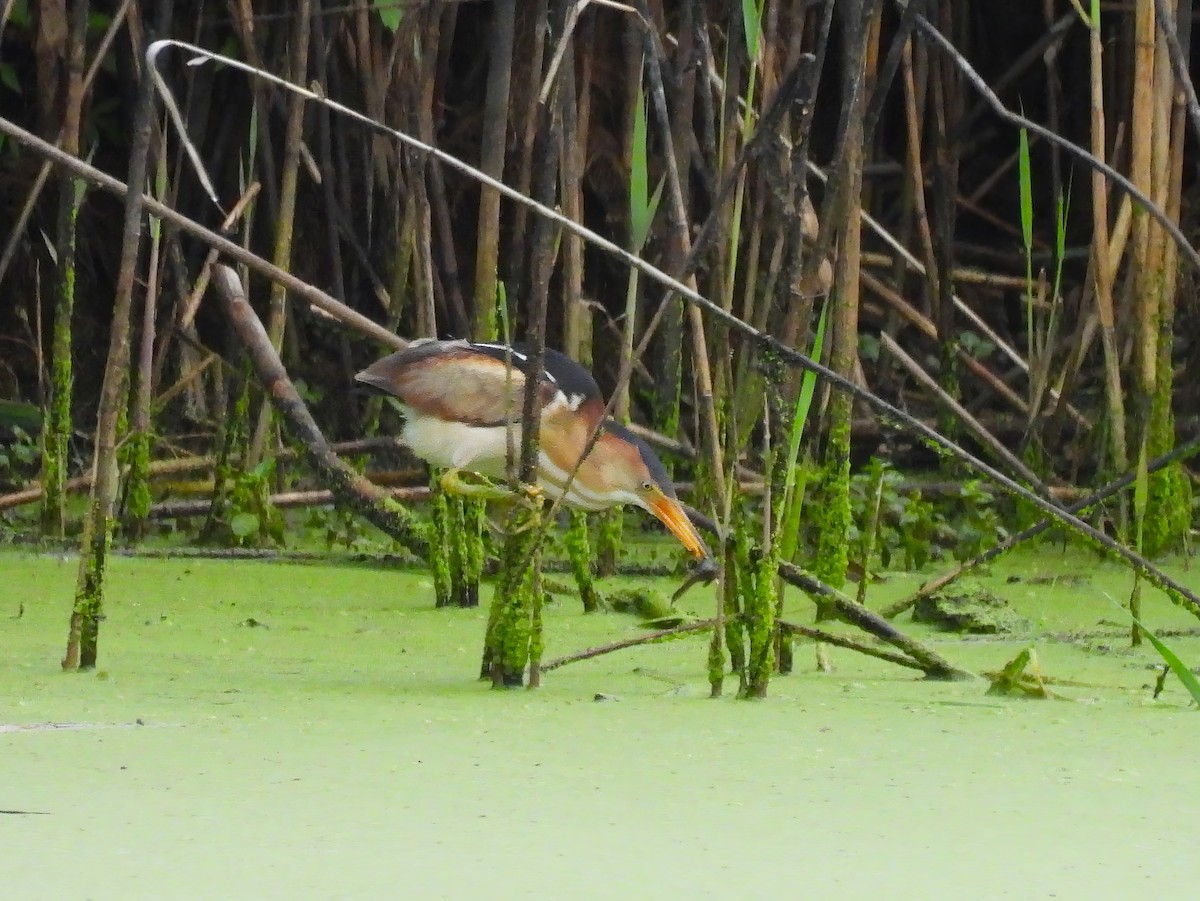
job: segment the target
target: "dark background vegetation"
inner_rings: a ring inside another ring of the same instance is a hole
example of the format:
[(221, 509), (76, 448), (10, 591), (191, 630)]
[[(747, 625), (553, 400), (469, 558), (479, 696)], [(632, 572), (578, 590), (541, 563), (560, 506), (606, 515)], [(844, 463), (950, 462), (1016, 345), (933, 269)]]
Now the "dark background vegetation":
[[(831, 205), (820, 181), (777, 183), (778, 160), (797, 150), (834, 173), (846, 156), (847, 73), (863, 66), (869, 142), (861, 149), (862, 208), (943, 280), (922, 276), (870, 228), (844, 274), (770, 290), (761, 325), (807, 349), (825, 287), (838, 309), (852, 281), (862, 292), (851, 322), (835, 327), (859, 352), (834, 368), (988, 455), (989, 443), (963, 425), (879, 343), (885, 333), (1061, 496), (1172, 446), (1174, 421), (1190, 432), (1196, 412), (1195, 278), (1160, 231), (1135, 214), (1131, 239), (1115, 244), (1112, 338), (1128, 435), (1123, 457), (1112, 448), (1112, 388), (1105, 388), (1104, 326), (1094, 287), (1096, 221), (1090, 170), (1069, 152), (1035, 137), (1030, 142), (1032, 245), (1024, 246), (1017, 129), (986, 106), (955, 60), (903, 23), (900, 3), (839, 3), (828, 21), (825, 4), (766, 0), (758, 65), (747, 60), (744, 3), (651, 0), (643, 11), (663, 56), (665, 90), (691, 236), (695, 238), (748, 135), (737, 102), (755, 69), (754, 109), (762, 113), (802, 53), (816, 53), (822, 64), (811, 76), (812, 135), (799, 147), (800, 97), (776, 137), (750, 154), (740, 221), (723, 205), (716, 239), (700, 251), (698, 290), (717, 301), (732, 282), (732, 311), (741, 316), (773, 272), (777, 282), (789, 272), (770, 252), (798, 216), (779, 200), (810, 192), (833, 264), (856, 205)], [(561, 181), (553, 203), (622, 245), (628, 244), (634, 101), (643, 88), (644, 33), (632, 11), (593, 2), (575, 20), (555, 107), (558, 145), (540, 150), (537, 90), (571, 4), (516, 2), (511, 33), (500, 38), (503, 2), (228, 2), (170, 3), (169, 35), (229, 54), (299, 83), (319, 83), (324, 94), (486, 169), (497, 164), (495, 135), (503, 135), (498, 177), (527, 194), (542, 166), (554, 165)], [(520, 335), (530, 290), (533, 215), (505, 200), (494, 223), (481, 218), (481, 185), (311, 103), (289, 138), (290, 98), (284, 91), (220, 65), (186, 66), (187, 51), (170, 50), (160, 64), (226, 212), (252, 180), (262, 190), (231, 232), (235, 239), (407, 337), (483, 335), (496, 303), (488, 246)], [(1135, 60), (1139, 13), (1153, 3), (1100, 3), (1103, 66), (1092, 68), (1088, 10), (1064, 1), (928, 2), (919, 7), (1008, 106), (1083, 148), (1095, 144), (1195, 238), (1196, 144), (1162, 55), (1152, 80)], [(68, 478), (88, 469), (121, 250), (122, 203), (92, 189), (70, 219), (72, 181), (53, 171), (22, 228), (17, 217), (31, 196), (42, 161), (9, 138), (0, 149), (0, 237), (14, 252), (0, 284), (0, 398), (15, 403), (7, 415), (10, 446), (24, 440), (10, 426), (52, 405), (54, 322), (62, 319), (64, 247), (74, 234)], [(160, 3), (20, 0), (0, 4), (0, 115), (126, 179), (144, 45), (167, 10)], [(151, 380), (150, 459), (217, 453), (233, 415), (241, 368), (220, 307), (207, 298), (187, 325), (179, 315), (208, 248), (166, 229), (150, 277), (145, 247), (133, 292), (133, 372)], [(250, 299), (283, 333), (282, 356), (330, 438), (354, 438), (379, 427), (379, 412), (351, 393), (351, 375), (380, 351), (301, 303), (270, 306), (266, 281), (248, 277)], [(548, 341), (591, 362), (607, 392), (618, 380), (628, 269), (606, 253), (563, 236), (550, 283)], [(677, 303), (633, 375), (631, 418), (691, 449), (703, 447), (693, 353)], [(160, 106), (152, 142), (148, 191), (211, 228), (225, 216), (207, 197)], [(939, 467), (939, 458), (861, 404), (853, 407), (853, 444), (858, 462), (878, 454), (907, 469)], [(759, 390), (749, 346), (709, 324), (718, 406)], [(680, 271), (680, 239), (663, 200), (642, 255), (673, 275)], [(155, 292), (153, 367), (143, 374), (136, 359), (146, 291)], [(12, 490), (39, 476), (38, 455), (9, 453), (0, 478)], [(648, 104), (650, 187), (664, 175), (664, 134)], [(876, 83), (898, 38), (912, 41), (904, 63), (884, 87)], [(743, 425), (726, 434), (727, 449), (757, 446), (762, 432)], [(662, 294), (642, 278), (637, 320), (643, 326)], [(1094, 136), (1089, 92), (1098, 81), (1105, 112), (1104, 133)], [(1103, 234), (1117, 234), (1122, 192), (1109, 191)], [(1133, 88), (1142, 79), (1166, 112), (1149, 119)], [(994, 331), (986, 335), (948, 302), (951, 290)], [(494, 110), (486, 105), (489, 84), (507, 76), (511, 90)], [(1188, 53), (1193, 9), (1180, 2), (1178, 32)], [(102, 51), (96, 78), (83, 93), (71, 86)], [(1134, 169), (1139, 145), (1155, 160), (1149, 183)], [(1030, 379), (996, 341), (1007, 342), (1042, 378)], [(790, 302), (802, 305), (798, 332), (788, 336)], [(1056, 239), (1058, 199), (1065, 203), (1063, 239)], [(195, 374), (211, 349), (223, 358)], [(1147, 254), (1165, 253), (1156, 267), (1141, 265)], [(271, 428), (260, 457), (279, 440)], [(794, 393), (799, 374), (781, 376)]]

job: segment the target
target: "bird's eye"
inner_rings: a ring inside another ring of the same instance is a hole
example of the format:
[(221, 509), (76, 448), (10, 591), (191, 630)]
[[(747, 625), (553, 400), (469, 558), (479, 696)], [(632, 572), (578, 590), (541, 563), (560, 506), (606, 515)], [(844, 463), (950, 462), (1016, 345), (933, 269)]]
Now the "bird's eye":
[(650, 480), (642, 481), (641, 488), (642, 490), (648, 492), (654, 489), (654, 483)]

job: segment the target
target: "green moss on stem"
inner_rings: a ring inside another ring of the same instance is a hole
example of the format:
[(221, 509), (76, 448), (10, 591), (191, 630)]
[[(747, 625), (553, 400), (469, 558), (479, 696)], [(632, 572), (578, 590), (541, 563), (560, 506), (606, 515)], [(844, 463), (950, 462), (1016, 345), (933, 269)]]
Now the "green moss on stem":
[(570, 514), (570, 525), (564, 537), (564, 542), (573, 575), (580, 593), (584, 611), (590, 613), (602, 608), (603, 600), (596, 587), (593, 579), (587, 516), (582, 510), (572, 510)]
[(484, 665), (489, 670), (495, 687), (515, 687), (521, 685), (525, 668), (529, 660), (533, 635), (533, 598), (541, 516), (540, 499), (515, 504), (509, 516), (501, 571), (485, 640)]
[[(849, 560), (849, 540), (852, 518), (850, 494), (849, 417), (838, 417), (831, 414), (833, 421), (828, 440), (824, 465), (821, 474), (821, 490), (824, 500), (823, 504), (810, 506), (810, 513), (817, 522), (817, 547), (812, 569), (817, 578), (835, 588), (839, 588), (844, 584)], [(832, 612), (819, 604), (819, 618), (827, 618)]]
[(597, 517), (599, 525), (597, 538), (596, 565), (597, 576), (610, 577), (617, 573), (621, 554), (624, 518), (622, 508), (613, 508), (602, 512)]
[(431, 491), (430, 508), (432, 525), (431, 532), (433, 539), (429, 548), (429, 564), (434, 586), (435, 604), (439, 608), (451, 605), (453, 592), (453, 581), (451, 573), (451, 559), (454, 553), (450, 513), (450, 502), (441, 488), (438, 478), (434, 477), (430, 479)]

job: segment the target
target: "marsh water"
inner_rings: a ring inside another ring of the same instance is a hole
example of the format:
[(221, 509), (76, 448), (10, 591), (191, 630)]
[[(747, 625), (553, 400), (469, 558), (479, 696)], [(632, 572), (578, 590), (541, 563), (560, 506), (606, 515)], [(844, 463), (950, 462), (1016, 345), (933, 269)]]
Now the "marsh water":
[[(991, 697), (987, 681), (938, 683), (887, 663), (833, 648), (833, 673), (816, 672), (812, 645), (797, 645), (797, 672), (774, 680), (765, 702), (708, 697), (704, 637), (634, 648), (554, 670), (538, 691), (494, 692), (476, 680), (486, 610), (434, 610), (427, 576), (384, 568), (192, 559), (114, 559), (98, 671), (67, 675), (59, 670), (76, 567), (74, 558), (8, 552), (0, 562), (0, 898), (693, 898), (924, 899), (1193, 897), (1200, 835), (1200, 719), (1178, 681), (1151, 698), (1160, 660), (1151, 647), (1130, 650), (1123, 614), (1108, 598), (1126, 598), (1132, 580), (1118, 567), (1085, 554), (1047, 550), (1002, 561), (980, 580), (1011, 603), (1026, 625), (1019, 634), (967, 638), (897, 621), (973, 673), (995, 670), (1028, 646), (1057, 700)], [(565, 596), (547, 612), (547, 658), (638, 633), (637, 619), (617, 614), (586, 615)], [(1147, 590), (1145, 616), (1191, 666), (1200, 663), (1199, 622)], [(868, 605), (879, 606), (920, 584), (920, 575), (889, 574), (868, 593)], [(680, 605), (707, 616), (712, 593), (695, 590)], [(788, 598), (789, 616), (808, 622), (812, 608), (798, 595)], [(1170, 570), (1195, 588), (1200, 576), (1178, 564)]]

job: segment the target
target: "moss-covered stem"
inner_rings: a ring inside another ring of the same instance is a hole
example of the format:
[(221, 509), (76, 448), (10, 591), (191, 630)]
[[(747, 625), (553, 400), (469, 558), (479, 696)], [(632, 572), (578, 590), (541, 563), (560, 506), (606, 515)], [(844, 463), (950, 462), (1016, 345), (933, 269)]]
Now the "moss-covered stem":
[(65, 530), (65, 489), (69, 452), (69, 441), (73, 428), (71, 412), (73, 379), (72, 344), (72, 323), (75, 289), (76, 226), (84, 182), (64, 175), (61, 186), (58, 252), (49, 393), (44, 426), (41, 437), (43, 491), (41, 509), (41, 526), (44, 535), (62, 538)]
[(867, 587), (870, 581), (867, 574), (874, 556), (879, 529), (884, 480), (887, 470), (883, 462), (873, 458), (871, 483), (868, 495), (870, 505), (860, 531), (861, 539), (861, 562), (864, 572), (859, 582), (856, 600), (858, 604), (865, 606)]
[(454, 501), (448, 498), (441, 486), (439, 479), (436, 474), (431, 477), (430, 486), (431, 491), (430, 500), (431, 531), (432, 539), (429, 556), (429, 565), (434, 587), (435, 606), (439, 608), (450, 606), (453, 602), (454, 588), (451, 560), (455, 542), (453, 536), (453, 526), (451, 521), (450, 506)]
[[(839, 171), (842, 190), (833, 216), (839, 232), (839, 248), (835, 265), (830, 320), (831, 341), (830, 368), (844, 377), (850, 377), (857, 357), (862, 169), (864, 158), (863, 133), (867, 94), (862, 85), (867, 74), (869, 23), (878, 12), (878, 2), (865, 2), (856, 11), (848, 10), (843, 23), (848, 45), (843, 77), (849, 99)], [(848, 560), (848, 545), (851, 522), (849, 491), (850, 457), (850, 433), (853, 398), (839, 391), (832, 396), (828, 410), (829, 426), (823, 461), (823, 488), (825, 500), (816, 553), (817, 575), (836, 588), (844, 583)], [(819, 604), (819, 616), (833, 615), (827, 605)]]
[(597, 514), (596, 565), (597, 576), (610, 577), (616, 575), (619, 568), (624, 522), (623, 510), (619, 507), (606, 510)]
[[(1157, 457), (1169, 451), (1175, 442), (1175, 425), (1172, 405), (1174, 378), (1174, 330), (1178, 281), (1178, 250), (1162, 230), (1154, 228), (1157, 261), (1151, 285), (1158, 294), (1157, 315), (1150, 325), (1154, 347), (1154, 375), (1145, 440), (1145, 457)], [(1168, 44), (1171, 36), (1160, 24), (1155, 59), (1155, 77), (1163, 92), (1169, 92), (1172, 103), (1169, 114), (1164, 103), (1156, 105), (1156, 130), (1170, 139), (1155, 149), (1157, 177), (1156, 199), (1162, 199), (1168, 217), (1174, 222), (1180, 221), (1182, 214), (1184, 151), (1186, 136), (1186, 106), (1182, 91), (1173, 90)], [(1185, 544), (1191, 527), (1192, 485), (1181, 465), (1173, 465), (1153, 474), (1147, 473), (1147, 516), (1144, 524), (1142, 552), (1152, 557)]]
[(541, 552), (542, 544), (538, 541), (533, 550), (534, 559), (530, 567), (530, 589), (531, 598), (529, 650), (529, 671), (528, 688), (533, 689), (541, 686), (542, 661), (544, 650), (543, 613), (545, 598), (541, 569)]
[(467, 498), (458, 498), (456, 502), (456, 514), (459, 525), (458, 533), (461, 542), (459, 572), (459, 582), (456, 600), (458, 606), (466, 608), (479, 607), (480, 586), (486, 555), (484, 532), (485, 522), (485, 506), (483, 502)]
[(746, 606), (746, 628), (749, 650), (745, 696), (749, 698), (762, 698), (766, 697), (771, 676), (775, 666), (776, 622), (778, 599), (778, 543), (772, 539), (761, 548), (756, 556), (753, 586), (753, 592), (748, 596)]
[[(522, 401), (520, 459), (512, 489), (522, 500), (510, 515), (499, 584), (493, 606), (501, 609), (485, 642), (485, 658), (490, 654), (494, 687), (519, 685), (531, 650), (533, 593), (541, 591), (539, 568), (542, 530), (542, 497), (529, 495), (523, 487), (536, 483), (539, 463), (540, 415), (538, 400), (541, 378), (526, 378)], [(540, 374), (545, 370), (546, 332), (549, 288), (558, 246), (556, 225), (544, 217), (537, 218), (532, 229), (527, 319), (526, 372)], [(533, 156), (536, 163), (532, 194), (544, 204), (554, 204), (557, 193), (559, 128), (562, 120), (554, 113), (560, 101), (556, 78), (537, 109), (537, 127)], [(562, 34), (568, 0), (554, 0), (552, 11), (541, 5), (538, 32), (552, 42)]]
[[(508, 143), (506, 137), (509, 119), (516, 9), (516, 0), (498, 0), (493, 5), (493, 16), (488, 35), (488, 74), (480, 149), (480, 170), (496, 179), (502, 179)], [(501, 198), (495, 189), (485, 185), (481, 187), (477, 221), (474, 298), (472, 314), (472, 336), (477, 341), (495, 341), (497, 337), (496, 301), (500, 294), (498, 280)], [(458, 602), (464, 606), (477, 606), (484, 553), (483, 538), (484, 508), (482, 502), (466, 499), (462, 506), (463, 560), (460, 578), (463, 594)]]
[(725, 645), (729, 658), (729, 671), (738, 676), (738, 693), (742, 693), (746, 686), (746, 646), (745, 623), (743, 615), (743, 598), (753, 590), (753, 574), (750, 562), (752, 542), (748, 533), (749, 523), (744, 507), (739, 503), (733, 509), (733, 529), (725, 545), (724, 578), (721, 583), (723, 611), (722, 623)]
[(507, 518), (507, 531), (500, 572), (485, 639), (483, 665), (495, 688), (517, 687), (522, 684), (525, 668), (530, 658), (533, 629), (534, 593), (535, 581), (540, 589), (540, 579), (534, 578), (534, 566), (541, 564), (538, 549), (540, 545), (541, 501), (532, 499), (527, 503), (519, 504)]
[[(161, 222), (152, 216), (149, 221), (150, 241), (150, 256), (139, 338), (138, 361), (134, 386), (130, 434), (126, 446), (128, 469), (125, 510), (126, 518), (125, 526), (131, 535), (139, 536), (143, 533), (151, 502), (149, 471), (151, 451), (151, 407), (154, 383), (153, 372), (157, 306), (159, 290), (159, 264), (162, 236)], [(161, 201), (166, 192), (166, 160), (164, 154), (159, 154), (153, 192)]]
[[(117, 460), (118, 422), (127, 400), (130, 318), (142, 233), (143, 192), (129, 191), (126, 198), (122, 236), (122, 252), (116, 282), (108, 352), (100, 398), (93, 465), (95, 476), (81, 543), (78, 579), (62, 665), (65, 670), (86, 670), (94, 668), (98, 658), (99, 628), (103, 615), (106, 569), (119, 483)], [(153, 102), (153, 82), (147, 68), (143, 67), (132, 134), (128, 184), (139, 186), (145, 183), (149, 157)], [(172, 0), (164, 0), (158, 6), (157, 21), (159, 33), (168, 33), (173, 6)]]
[[(73, 429), (72, 414), (73, 373), (72, 358), (73, 315), (76, 281), (77, 222), (87, 183), (65, 172), (59, 178), (56, 247), (55, 307), (49, 392), (42, 439), (42, 482), (45, 487), (41, 513), (42, 533), (48, 536), (63, 538), (65, 526), (65, 491), (69, 454), (69, 442)], [(80, 155), (81, 122), (84, 97), (84, 71), (89, 4), (87, 0), (74, 0), (71, 6), (66, 48), (67, 66), (67, 90), (60, 144), (65, 151), (76, 156)]]
[(585, 511), (574, 510), (570, 511), (570, 522), (565, 538), (565, 544), (571, 569), (581, 596), (584, 611), (588, 613), (595, 612), (603, 607), (603, 602), (592, 574), (592, 562), (589, 544), (588, 519)]

